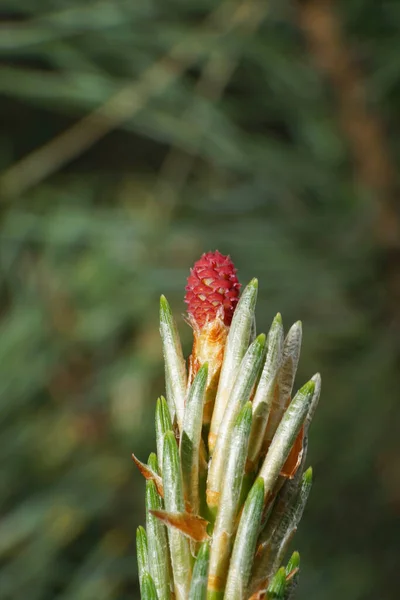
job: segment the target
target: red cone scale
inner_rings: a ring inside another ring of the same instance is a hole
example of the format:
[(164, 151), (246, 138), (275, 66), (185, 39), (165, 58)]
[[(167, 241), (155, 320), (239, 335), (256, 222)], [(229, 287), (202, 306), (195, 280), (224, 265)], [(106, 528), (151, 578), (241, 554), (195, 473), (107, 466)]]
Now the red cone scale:
[(214, 321), (218, 314), (226, 326), (230, 325), (239, 296), (240, 284), (236, 275), (236, 270), (229, 256), (224, 256), (219, 251), (206, 253), (196, 262), (187, 281), (185, 301), (188, 305), (188, 313), (200, 329), (208, 322)]

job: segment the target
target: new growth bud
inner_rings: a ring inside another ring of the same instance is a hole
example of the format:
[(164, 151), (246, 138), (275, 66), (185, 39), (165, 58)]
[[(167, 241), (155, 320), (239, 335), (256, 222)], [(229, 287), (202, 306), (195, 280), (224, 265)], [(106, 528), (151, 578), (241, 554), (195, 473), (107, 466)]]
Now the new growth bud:
[(204, 406), (203, 422), (206, 427), (210, 424), (215, 399), (225, 347), (228, 330), (238, 301), (240, 284), (236, 275), (236, 270), (229, 256), (225, 256), (216, 251), (203, 254), (191, 270), (187, 281), (185, 301), (188, 306), (189, 321), (194, 331), (194, 340), (192, 354), (189, 361), (190, 368), (189, 383), (191, 384), (200, 366), (207, 362), (209, 366)]

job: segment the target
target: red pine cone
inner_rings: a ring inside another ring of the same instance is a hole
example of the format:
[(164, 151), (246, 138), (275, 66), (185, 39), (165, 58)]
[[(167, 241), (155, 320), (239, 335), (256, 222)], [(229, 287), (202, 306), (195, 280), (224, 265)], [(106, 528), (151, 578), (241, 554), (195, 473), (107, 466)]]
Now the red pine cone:
[(241, 285), (236, 275), (236, 270), (229, 256), (224, 256), (219, 251), (204, 253), (192, 269), (187, 281), (185, 301), (188, 305), (188, 312), (200, 329), (207, 323), (214, 320), (219, 313), (226, 326), (230, 325), (238, 299)]

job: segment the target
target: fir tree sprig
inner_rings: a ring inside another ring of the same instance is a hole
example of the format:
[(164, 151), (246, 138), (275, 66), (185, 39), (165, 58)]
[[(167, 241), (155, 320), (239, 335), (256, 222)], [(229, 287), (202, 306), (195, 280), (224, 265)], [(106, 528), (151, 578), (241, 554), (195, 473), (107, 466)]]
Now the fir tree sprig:
[(302, 331), (301, 322), (294, 323), (285, 339), (281, 314), (274, 318), (268, 335), (253, 336), (258, 282), (253, 278), (238, 300), (239, 283), (231, 260), (217, 252), (204, 255), (191, 271), (187, 286), (188, 320), (194, 331), (193, 351), (186, 366), (177, 328), (167, 300), (163, 295), (160, 302), (160, 328), (165, 363), (166, 397), (159, 397), (156, 406), (156, 430), (157, 454), (150, 455), (147, 466), (135, 458), (135, 462), (146, 478), (146, 531), (139, 527), (137, 535), (139, 578), (142, 598), (189, 600), (244, 600), (262, 598), (288, 599), (292, 597), (297, 585), (300, 557), (295, 552), (285, 567), (283, 563), (289, 543), (298, 527), (312, 484), (312, 469), (305, 469), (309, 426), (319, 400), (321, 381), (318, 373), (293, 396), (292, 391), (300, 354)]

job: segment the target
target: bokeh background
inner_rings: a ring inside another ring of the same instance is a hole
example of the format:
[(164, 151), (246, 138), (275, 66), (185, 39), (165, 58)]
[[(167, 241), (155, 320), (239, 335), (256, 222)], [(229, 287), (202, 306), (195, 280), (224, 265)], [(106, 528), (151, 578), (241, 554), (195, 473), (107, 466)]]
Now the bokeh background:
[(266, 331), (275, 313), (281, 310), (286, 327), (302, 318), (305, 338), (296, 386), (319, 370), (323, 379), (322, 400), (312, 428), (308, 461), (314, 466), (315, 486), (293, 547), (301, 550), (303, 567), (297, 600), (393, 600), (398, 597), (400, 478), (399, 462), (400, 314), (399, 156), (400, 152), (400, 2), (385, 0), (202, 0), (3, 0), (0, 40), (1, 187), (0, 252), (0, 596), (2, 600), (125, 600), (138, 598), (134, 536), (136, 526), (144, 521), (144, 485), (130, 460), (131, 450), (144, 460), (155, 446), (153, 418), (156, 397), (165, 391), (158, 328), (158, 297), (166, 293), (177, 317), (187, 354), (192, 334), (182, 318), (184, 285), (189, 268), (202, 252), (216, 248), (234, 258), (242, 282), (259, 277), (258, 330)]

